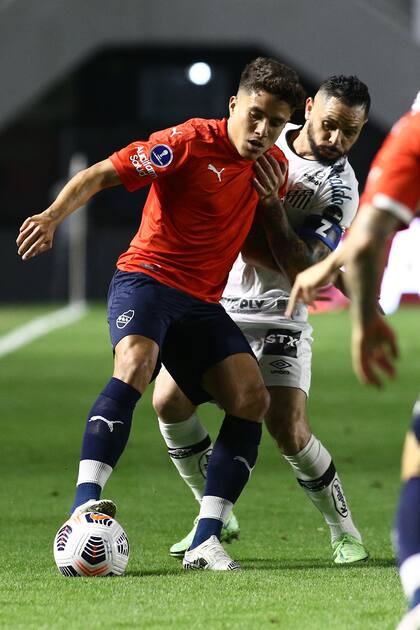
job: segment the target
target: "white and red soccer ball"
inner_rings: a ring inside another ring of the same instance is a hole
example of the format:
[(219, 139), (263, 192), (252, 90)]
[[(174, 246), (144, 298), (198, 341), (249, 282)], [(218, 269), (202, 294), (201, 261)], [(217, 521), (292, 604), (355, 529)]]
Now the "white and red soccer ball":
[(114, 519), (104, 514), (93, 512), (88, 512), (71, 518), (63, 524), (55, 536), (53, 549), (55, 561), (60, 572), (67, 577), (83, 576), (87, 577), (120, 575), (124, 573), (129, 557), (129, 544), (127, 536), (121, 525)]

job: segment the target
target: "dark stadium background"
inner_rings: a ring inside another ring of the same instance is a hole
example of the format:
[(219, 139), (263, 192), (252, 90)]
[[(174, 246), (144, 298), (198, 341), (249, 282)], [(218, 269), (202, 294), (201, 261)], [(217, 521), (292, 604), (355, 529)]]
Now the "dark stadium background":
[[(18, 227), (26, 216), (42, 211), (49, 205), (59, 183), (67, 179), (70, 156), (77, 151), (86, 155), (89, 164), (96, 162), (135, 139), (147, 137), (153, 131), (177, 124), (191, 117), (222, 117), (226, 115), (229, 96), (235, 93), (239, 75), (243, 66), (255, 56), (274, 54), (268, 49), (222, 46), (217, 49), (201, 48), (177, 48), (109, 48), (96, 53), (59, 81), (27, 108), (0, 133), (0, 228), (0, 251), (8, 258), (8, 271), (3, 277), (0, 301), (5, 302), (64, 300), (67, 294), (66, 258), (59, 247), (27, 265), (19, 261), (14, 251), (14, 242)], [(148, 189), (130, 195), (120, 187), (101, 194), (91, 202), (89, 212), (87, 287), (87, 298), (104, 299), (116, 258), (126, 247), (138, 224), (139, 214)], [(368, 123), (350, 157), (362, 187), (371, 160), (383, 138), (385, 129), (372, 118)], [(193, 85), (187, 77), (187, 66), (196, 61), (206, 61), (213, 70), (212, 79), (204, 86)], [(316, 84), (297, 67), (308, 95), (314, 95)], [(294, 122), (302, 122), (302, 110), (294, 115)], [(292, 59), (282, 58), (283, 62), (293, 65)]]
[[(74, 152), (81, 151), (90, 163), (103, 158), (130, 141), (193, 116), (216, 117), (226, 115), (228, 98), (236, 89), (239, 72), (247, 61), (259, 54), (274, 56), (297, 69), (310, 95), (324, 78), (334, 73), (357, 74), (370, 88), (372, 99), (371, 117), (350, 158), (362, 187), (370, 161), (390, 125), (408, 108), (418, 88), (420, 24), (419, 0), (324, 0), (315, 6), (311, 0), (214, 0), (210, 3), (203, 0), (161, 0), (157, 4), (138, 0), (71, 0), (43, 0), (42, 4), (27, 0), (0, 0), (0, 71), (1, 83), (0, 114), (0, 262), (4, 271), (1, 280), (0, 303), (33, 302), (59, 302), (67, 299), (66, 253), (56, 240), (56, 249), (25, 265), (18, 258), (15, 245), (16, 233), (24, 217), (44, 210), (68, 175), (69, 159)], [(122, 189), (106, 191), (93, 200), (89, 211), (87, 282), (87, 298), (104, 299), (116, 257), (126, 246), (137, 225), (145, 191), (130, 195)], [(195, 86), (186, 79), (185, 69), (191, 62), (207, 61), (213, 68), (213, 78), (207, 86)]]

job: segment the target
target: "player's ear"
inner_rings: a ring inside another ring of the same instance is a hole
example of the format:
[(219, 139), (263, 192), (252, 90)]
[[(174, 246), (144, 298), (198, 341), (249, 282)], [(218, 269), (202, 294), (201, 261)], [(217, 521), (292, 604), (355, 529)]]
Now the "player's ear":
[(314, 101), (312, 97), (308, 97), (306, 100), (305, 105), (305, 120), (308, 120), (310, 117), (310, 115), (314, 105)]
[(229, 114), (232, 115), (236, 106), (238, 100), (236, 94), (235, 96), (231, 96), (229, 100)]

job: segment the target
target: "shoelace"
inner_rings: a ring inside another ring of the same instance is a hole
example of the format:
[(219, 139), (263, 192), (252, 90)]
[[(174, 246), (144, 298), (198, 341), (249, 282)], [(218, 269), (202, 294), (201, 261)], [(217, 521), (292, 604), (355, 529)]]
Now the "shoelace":
[(352, 541), (351, 541), (347, 538), (343, 538), (339, 543), (336, 548), (334, 553), (337, 555), (341, 552), (342, 548), (348, 544), (350, 544), (355, 545), (356, 543)]
[(217, 561), (226, 561), (229, 563), (233, 562), (229, 555), (226, 553), (222, 545), (217, 541), (213, 542), (207, 546), (207, 550), (211, 551), (213, 555), (214, 560)]

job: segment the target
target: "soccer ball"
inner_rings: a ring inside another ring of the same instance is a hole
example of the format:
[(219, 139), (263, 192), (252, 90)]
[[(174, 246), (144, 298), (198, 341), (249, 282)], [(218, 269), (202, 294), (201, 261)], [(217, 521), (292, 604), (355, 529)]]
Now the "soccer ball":
[(67, 577), (87, 576), (85, 577), (120, 575), (124, 573), (129, 557), (129, 544), (127, 536), (121, 525), (114, 519), (107, 515), (95, 512), (87, 512), (71, 518), (62, 525), (56, 535), (54, 541), (53, 549), (55, 561), (60, 572)]

